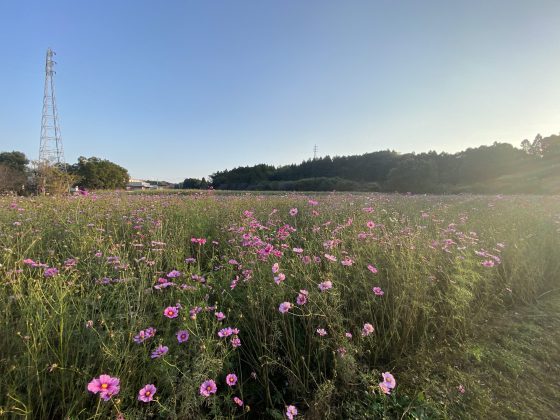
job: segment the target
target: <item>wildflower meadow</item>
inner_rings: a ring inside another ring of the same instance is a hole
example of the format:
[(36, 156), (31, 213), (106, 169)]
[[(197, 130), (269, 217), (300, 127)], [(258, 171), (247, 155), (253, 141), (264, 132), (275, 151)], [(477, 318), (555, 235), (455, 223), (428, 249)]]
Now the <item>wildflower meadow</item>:
[[(480, 418), (499, 406), (504, 416), (520, 414), (519, 406), (496, 393), (518, 389), (524, 404), (532, 404), (532, 387), (539, 387), (539, 409), (552, 410), (559, 392), (545, 379), (559, 367), (546, 353), (540, 357), (542, 378), (527, 385), (517, 384), (523, 374), (523, 355), (538, 354), (540, 345), (515, 353), (505, 348), (509, 330), (502, 324), (558, 295), (560, 264), (560, 198), (525, 196), (429, 196), (369, 194), (220, 194), (207, 192), (188, 195), (107, 193), (62, 197), (0, 197), (0, 417), (39, 419), (113, 419), (356, 418)], [(507, 382), (512, 388), (498, 384), (497, 369)], [(538, 318), (525, 317), (516, 323), (533, 322)], [(490, 340), (485, 334), (489, 331), (497, 332)], [(527, 334), (538, 334), (537, 325)]]

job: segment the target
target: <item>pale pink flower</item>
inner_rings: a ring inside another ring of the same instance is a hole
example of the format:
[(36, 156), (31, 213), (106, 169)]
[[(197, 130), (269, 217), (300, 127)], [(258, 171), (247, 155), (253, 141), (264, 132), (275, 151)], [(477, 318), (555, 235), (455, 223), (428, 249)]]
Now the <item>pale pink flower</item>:
[(378, 269), (374, 266), (370, 264), (367, 267), (369, 271), (370, 271), (374, 274), (377, 274), (378, 273)]
[(374, 329), (373, 325), (369, 323), (365, 323), (362, 329), (362, 336), (367, 336), (373, 333), (374, 333)]
[(297, 416), (298, 412), (298, 411), (296, 407), (292, 405), (291, 405), (286, 408), (286, 415), (289, 420), (292, 420)]
[(290, 302), (284, 302), (279, 305), (279, 312), (284, 313), (288, 312), (292, 305)]
[(319, 284), (319, 289), (323, 292), (332, 288), (332, 281), (331, 283), (330, 279)]

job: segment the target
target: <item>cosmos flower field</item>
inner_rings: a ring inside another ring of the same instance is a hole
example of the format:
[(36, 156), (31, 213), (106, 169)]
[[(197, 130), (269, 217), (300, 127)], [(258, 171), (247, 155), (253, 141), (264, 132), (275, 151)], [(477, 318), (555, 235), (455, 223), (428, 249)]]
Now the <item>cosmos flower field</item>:
[(441, 418), (466, 405), (476, 390), (457, 367), (456, 377), (446, 373), (445, 356), (476, 335), (486, 320), (505, 311), (531, 304), (544, 293), (559, 287), (560, 255), (560, 197), (420, 196), (370, 194), (276, 195), (221, 195), (213, 193), (186, 195), (136, 195), (116, 193), (70, 197), (0, 198), (0, 418), (129, 418), (309, 418)]

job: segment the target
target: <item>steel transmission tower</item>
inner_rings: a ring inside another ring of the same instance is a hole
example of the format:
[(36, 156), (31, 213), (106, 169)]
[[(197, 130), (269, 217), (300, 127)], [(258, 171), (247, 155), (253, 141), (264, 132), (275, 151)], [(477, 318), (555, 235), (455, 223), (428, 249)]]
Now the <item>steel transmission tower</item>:
[(314, 145), (313, 152), (314, 155), (313, 160), (316, 160), (317, 158), (318, 149), (317, 145)]
[(49, 48), (46, 53), (45, 78), (40, 142), (39, 161), (39, 169), (58, 164), (64, 164), (64, 158), (62, 141), (55, 96), (54, 73), (55, 75), (54, 66), (56, 62), (52, 59), (56, 53)]

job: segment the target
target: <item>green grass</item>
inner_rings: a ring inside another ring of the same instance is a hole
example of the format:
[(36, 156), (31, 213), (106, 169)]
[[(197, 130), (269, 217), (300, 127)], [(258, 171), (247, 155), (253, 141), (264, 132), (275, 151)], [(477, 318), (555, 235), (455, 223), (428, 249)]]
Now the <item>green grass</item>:
[[(83, 197), (0, 198), (0, 329), (0, 413), (9, 418), (106, 418), (121, 413), (127, 418), (282, 418), (287, 405), (296, 405), (300, 418), (553, 418), (558, 411), (560, 226), (560, 200), (556, 197), (402, 196), (374, 194), (187, 194), (120, 194)], [(121, 391), (106, 403), (86, 390), (87, 383), (104, 372), (120, 379)], [(138, 390), (149, 382), (157, 386), (156, 401), (147, 404), (137, 401)], [(398, 383), (391, 395), (383, 395), (379, 386), (382, 372), (392, 372)], [(173, 269), (183, 273), (174, 286), (158, 290), (152, 286)], [(217, 331), (227, 326), (239, 328), (240, 347), (233, 347), (229, 338), (218, 338)], [(219, 391), (209, 399), (199, 395), (199, 385), (208, 378), (216, 381)], [(59, 269), (58, 276), (44, 277), (44, 268), (25, 265), (26, 257)], [(154, 338), (139, 345), (132, 338), (150, 325), (158, 330)], [(180, 317), (165, 319), (162, 309), (181, 303)], [(170, 348), (164, 358), (150, 359), (150, 354), (160, 342)], [(192, 334), (187, 344), (178, 344), (175, 332), (185, 328)], [(277, 262), (286, 279), (277, 286), (271, 268)], [(224, 377), (233, 372), (240, 378), (236, 387), (227, 387)], [(365, 337), (360, 333), (365, 322), (375, 325), (375, 333)], [(306, 305), (296, 305), (296, 297), (304, 289), (309, 292)], [(329, 279), (334, 287), (322, 293), (317, 285)], [(278, 309), (282, 302), (293, 303), (289, 313), (281, 314)], [(381, 286), (385, 295), (376, 297), (371, 287)], [(243, 409), (233, 403), (233, 395), (245, 401)], [(205, 245), (194, 244), (190, 238), (207, 238)], [(213, 313), (220, 311), (227, 316), (221, 323)], [(377, 266), (377, 275), (367, 269), (368, 263)], [(317, 334), (318, 327), (328, 330), (324, 338)], [(490, 259), (496, 263), (492, 268), (481, 265)], [(283, 254), (266, 253), (267, 245)], [(199, 306), (202, 310), (194, 316), (188, 311)], [(324, 254), (334, 255), (338, 261), (330, 262)], [(289, 215), (290, 208), (298, 208), (297, 216)], [(349, 265), (340, 264), (346, 257), (354, 261)], [(64, 262), (75, 258), (75, 266)], [(490, 255), (476, 255), (485, 249)]]

